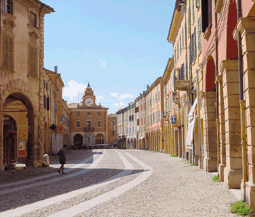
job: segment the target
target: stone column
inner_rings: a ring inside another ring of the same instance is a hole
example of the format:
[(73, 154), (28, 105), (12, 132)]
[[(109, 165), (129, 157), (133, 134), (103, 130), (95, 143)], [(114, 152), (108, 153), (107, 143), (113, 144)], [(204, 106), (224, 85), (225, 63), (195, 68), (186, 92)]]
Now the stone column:
[(182, 126), (178, 127), (178, 157), (181, 158), (182, 154), (182, 137), (181, 130), (182, 132), (181, 127)]
[[(255, 17), (245, 18), (243, 17), (238, 21), (237, 28), (241, 34), (242, 40), (243, 64), (243, 72), (244, 84), (243, 91), (244, 89), (245, 111), (246, 126), (247, 142), (248, 154), (247, 158), (248, 166), (248, 183), (242, 183), (242, 196), (244, 196), (244, 191), (246, 194), (246, 200), (250, 205), (252, 209), (255, 209), (255, 148), (255, 89), (255, 33), (254, 29), (255, 29)], [(234, 37), (237, 41), (238, 37), (238, 32), (234, 30)]]
[(239, 79), (238, 64), (238, 60), (226, 60), (221, 62), (221, 68), (223, 88), (224, 107), (225, 121), (225, 131), (226, 153), (226, 166), (224, 169), (224, 181), (228, 188), (233, 189), (240, 189), (241, 180), (242, 176), (242, 162), (241, 143), (240, 145), (241, 139), (240, 110), (239, 99)]
[(3, 133), (4, 117), (4, 113), (2, 112), (1, 103), (0, 104), (0, 171), (3, 171), (3, 147), (4, 143), (3, 145)]
[(222, 77), (220, 74), (218, 77), (217, 75), (218, 86), (219, 84), (218, 91), (218, 109), (219, 115), (220, 133), (220, 165), (219, 163), (218, 168), (219, 178), (222, 183), (224, 180), (224, 169), (226, 166), (226, 153), (225, 134), (225, 122), (224, 107), (223, 88), (222, 81)]
[(204, 169), (208, 172), (217, 172), (217, 142), (216, 121), (215, 104), (216, 96), (216, 92), (214, 91), (207, 91), (204, 100), (205, 110), (204, 131), (204, 160)]

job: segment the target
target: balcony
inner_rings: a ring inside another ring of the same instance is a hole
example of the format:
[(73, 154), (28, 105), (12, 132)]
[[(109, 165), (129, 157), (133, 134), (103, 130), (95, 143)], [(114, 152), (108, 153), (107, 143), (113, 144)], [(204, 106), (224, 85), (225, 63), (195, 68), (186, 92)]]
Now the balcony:
[(177, 75), (175, 79), (176, 79), (175, 82), (175, 89), (177, 90), (184, 91), (188, 91), (190, 88), (191, 83), (190, 81), (185, 79), (184, 73), (185, 69), (184, 71), (184, 65), (183, 63), (181, 68), (176, 68), (175, 71), (176, 75)]
[(84, 127), (84, 132), (94, 132), (94, 127)]

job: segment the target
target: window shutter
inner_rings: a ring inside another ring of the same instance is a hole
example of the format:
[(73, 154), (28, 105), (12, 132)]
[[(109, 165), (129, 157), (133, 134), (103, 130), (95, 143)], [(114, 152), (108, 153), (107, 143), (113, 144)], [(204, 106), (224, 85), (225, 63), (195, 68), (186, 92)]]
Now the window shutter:
[(208, 26), (211, 27), (212, 25), (212, 0), (208, 0)]
[(201, 43), (201, 17), (199, 17), (198, 22), (198, 51), (200, 52), (202, 48)]
[(194, 0), (192, 0), (192, 21), (194, 24), (195, 16), (195, 5)]
[(194, 46), (193, 44), (194, 48), (194, 61), (196, 59), (197, 53), (197, 49), (196, 51), (197, 47), (196, 49), (197, 45), (196, 40), (196, 26), (194, 29), (194, 34), (193, 32), (194, 36)]
[(3, 41), (3, 54), (4, 52), (3, 57), (4, 55), (3, 62), (3, 69), (7, 71), (12, 72), (13, 70), (13, 38), (10, 36), (6, 34), (4, 34)]
[(200, 0), (196, 0), (196, 7), (199, 8), (200, 6)]
[(206, 29), (208, 26), (208, 2), (203, 0), (202, 3), (202, 32), (204, 33)]
[(29, 75), (34, 76), (32, 77), (37, 77), (37, 48), (33, 46), (29, 45)]
[(47, 110), (49, 110), (49, 97), (47, 97)]

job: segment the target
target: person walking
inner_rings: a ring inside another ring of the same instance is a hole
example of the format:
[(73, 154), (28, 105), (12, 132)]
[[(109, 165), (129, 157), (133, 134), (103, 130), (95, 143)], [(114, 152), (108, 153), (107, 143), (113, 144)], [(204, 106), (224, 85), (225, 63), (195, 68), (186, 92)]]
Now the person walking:
[(64, 145), (62, 149), (60, 149), (58, 153), (59, 157), (59, 161), (61, 165), (58, 171), (58, 173), (60, 173), (62, 169), (62, 174), (66, 174), (64, 171), (64, 165), (66, 162), (66, 153), (67, 145)]

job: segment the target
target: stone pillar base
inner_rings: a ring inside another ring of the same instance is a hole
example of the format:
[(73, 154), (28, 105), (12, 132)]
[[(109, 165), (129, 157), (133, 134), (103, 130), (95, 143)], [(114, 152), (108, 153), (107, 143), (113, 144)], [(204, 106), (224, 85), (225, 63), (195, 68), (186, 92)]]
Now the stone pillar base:
[(188, 159), (190, 164), (193, 163), (193, 149), (190, 149), (188, 150), (189, 154), (189, 159)]
[(255, 210), (255, 184), (251, 183), (252, 182), (247, 182), (246, 185), (246, 202), (250, 205), (251, 209)]
[(242, 174), (242, 170), (241, 169), (233, 170), (226, 167), (224, 170), (224, 182), (226, 186), (230, 189), (240, 189), (241, 187)]
[(217, 158), (205, 158), (205, 168), (204, 168), (206, 172), (217, 172)]
[(199, 157), (200, 156), (196, 155), (195, 156), (195, 157), (194, 163), (197, 167), (199, 163)]
[(220, 182), (224, 182), (224, 168), (227, 166), (225, 164), (221, 164), (218, 166), (219, 180)]

